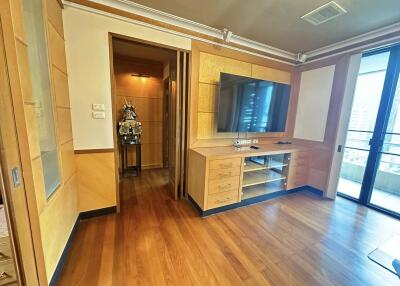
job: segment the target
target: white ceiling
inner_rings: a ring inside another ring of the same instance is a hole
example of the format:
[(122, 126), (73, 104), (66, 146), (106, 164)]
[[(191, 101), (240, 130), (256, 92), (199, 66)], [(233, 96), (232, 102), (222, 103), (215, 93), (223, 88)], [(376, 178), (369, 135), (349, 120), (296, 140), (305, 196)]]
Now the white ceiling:
[(236, 35), (294, 53), (311, 51), (388, 25), (400, 22), (400, 0), (336, 0), (336, 2), (348, 11), (348, 13), (318, 26), (314, 26), (299, 18), (314, 9), (330, 1), (327, 0), (204, 0), (135, 0), (133, 2), (140, 4), (218, 29), (227, 28)]

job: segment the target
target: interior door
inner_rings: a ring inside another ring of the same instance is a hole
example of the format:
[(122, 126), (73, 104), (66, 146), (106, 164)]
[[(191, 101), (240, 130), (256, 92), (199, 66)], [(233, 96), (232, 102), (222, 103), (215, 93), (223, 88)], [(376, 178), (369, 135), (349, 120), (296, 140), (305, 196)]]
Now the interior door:
[[(13, 97), (5, 47), (4, 26), (1, 25), (6, 22), (5, 17), (8, 7), (4, 7), (5, 1), (0, 4), (0, 92), (0, 165), (1, 193), (4, 198), (4, 204), (6, 208), (6, 214), (9, 214), (9, 221), (11, 226), (9, 236), (11, 242), (15, 247), (14, 256), (19, 263), (15, 263), (17, 271), (13, 269), (13, 265), (7, 270), (1, 269), (2, 274), (0, 274), (0, 281), (5, 281), (10, 277), (17, 275), (22, 285), (24, 279), (30, 285), (39, 285), (35, 260), (29, 215), (26, 193), (22, 172), (21, 162), (19, 148), (19, 143), (17, 139), (17, 132), (14, 114)], [(19, 265), (24, 269), (23, 276), (19, 275)], [(4, 267), (5, 263), (3, 260), (0, 266)], [(0, 258), (4, 260), (4, 256)]]
[(181, 91), (179, 87), (180, 85), (180, 80), (179, 76), (180, 72), (179, 68), (180, 62), (180, 53), (181, 52), (177, 51), (177, 58), (176, 65), (172, 65), (171, 77), (171, 81), (169, 103), (169, 142), (168, 146), (169, 150), (169, 187), (171, 195), (175, 200), (178, 199), (179, 193), (179, 176), (180, 154), (179, 150), (180, 138), (180, 93)]
[(188, 84), (188, 60), (189, 56), (187, 52), (177, 51), (177, 58), (176, 65), (171, 74), (171, 89), (169, 101), (169, 181), (170, 194), (176, 199), (184, 197), (186, 192), (186, 184), (185, 175), (186, 169), (187, 137), (186, 132), (187, 126), (187, 112)]

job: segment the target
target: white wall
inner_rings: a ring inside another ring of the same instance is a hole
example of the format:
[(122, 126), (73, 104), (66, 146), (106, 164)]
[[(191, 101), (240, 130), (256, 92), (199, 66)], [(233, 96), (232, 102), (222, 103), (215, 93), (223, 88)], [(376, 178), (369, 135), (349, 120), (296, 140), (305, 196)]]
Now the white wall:
[[(69, 74), (69, 89), (72, 112), (73, 133), (75, 150), (113, 148), (113, 133), (111, 97), (111, 89), (108, 36), (110, 32), (188, 50), (191, 50), (191, 39), (182, 37), (165, 32), (101, 15), (66, 6), (63, 12), (67, 62)], [(92, 103), (104, 103), (106, 108), (106, 119), (92, 119), (91, 114), (91, 107)]]
[(303, 72), (302, 71), (300, 86), (294, 133), (294, 138), (310, 140), (323, 142), (324, 138), (328, 114), (331, 94), (335, 69), (335, 65), (333, 65)]

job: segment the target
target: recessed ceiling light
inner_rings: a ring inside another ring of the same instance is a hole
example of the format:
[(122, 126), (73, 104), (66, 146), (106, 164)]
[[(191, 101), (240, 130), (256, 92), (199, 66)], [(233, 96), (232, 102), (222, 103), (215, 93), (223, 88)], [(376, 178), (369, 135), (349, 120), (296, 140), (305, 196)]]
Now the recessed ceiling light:
[(301, 17), (304, 20), (316, 26), (326, 22), (337, 17), (346, 13), (348, 12), (336, 2), (332, 1), (322, 6), (315, 9)]

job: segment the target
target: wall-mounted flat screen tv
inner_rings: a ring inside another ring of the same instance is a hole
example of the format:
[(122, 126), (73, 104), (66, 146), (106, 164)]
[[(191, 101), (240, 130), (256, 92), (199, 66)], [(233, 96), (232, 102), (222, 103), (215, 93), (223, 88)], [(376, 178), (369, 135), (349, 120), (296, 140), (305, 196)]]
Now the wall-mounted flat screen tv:
[(285, 128), (291, 89), (290, 85), (229, 74), (225, 73), (220, 73), (220, 80), (218, 102), (218, 119), (217, 128), (218, 132), (258, 132), (262, 133), (269, 132), (284, 132)]

